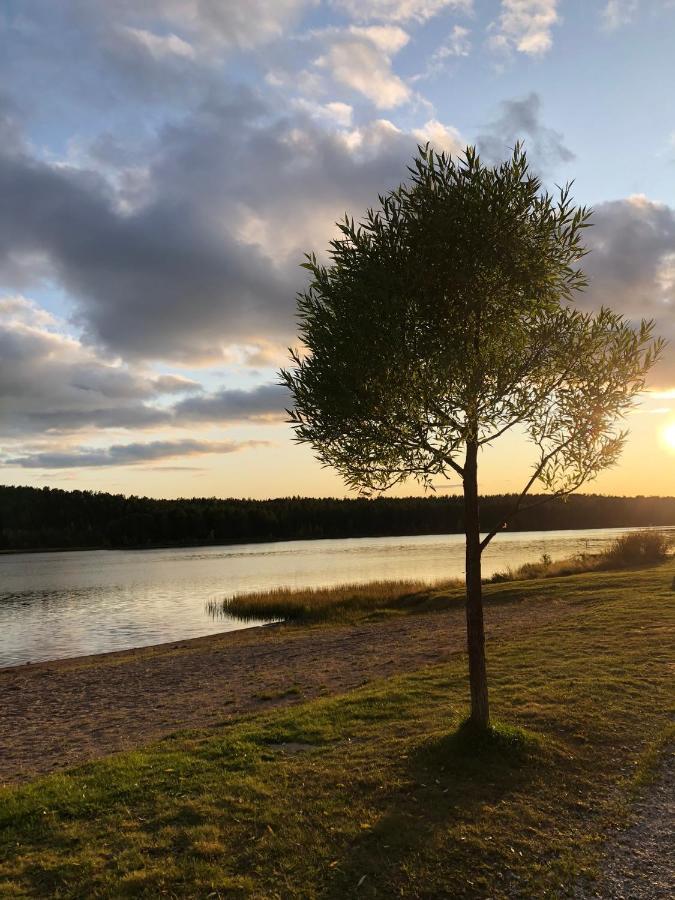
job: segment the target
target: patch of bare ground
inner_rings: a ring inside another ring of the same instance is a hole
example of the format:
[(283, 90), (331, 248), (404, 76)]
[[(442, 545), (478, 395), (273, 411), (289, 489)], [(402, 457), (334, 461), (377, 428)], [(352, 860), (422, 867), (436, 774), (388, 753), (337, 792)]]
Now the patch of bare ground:
[(670, 746), (658, 775), (634, 809), (633, 823), (610, 840), (605, 849), (605, 859), (600, 878), (593, 887), (580, 889), (575, 900), (669, 900), (675, 896), (675, 746)]
[[(257, 628), (131, 651), (36, 664), (0, 670), (0, 784), (9, 784), (62, 769), (100, 756), (143, 745), (181, 729), (213, 726), (241, 714), (347, 691), (372, 680), (442, 662), (465, 648), (464, 612), (460, 605), (456, 609), (349, 625), (303, 628), (279, 626)], [(488, 640), (495, 640), (538, 627), (556, 618), (575, 614), (573, 603), (550, 597), (489, 606), (486, 612)]]

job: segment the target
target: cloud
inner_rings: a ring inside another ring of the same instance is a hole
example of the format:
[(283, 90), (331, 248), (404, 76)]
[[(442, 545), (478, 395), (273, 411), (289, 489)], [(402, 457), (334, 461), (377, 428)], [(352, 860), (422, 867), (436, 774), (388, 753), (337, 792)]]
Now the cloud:
[(459, 25), (455, 25), (447, 40), (437, 48), (432, 57), (432, 62), (440, 62), (450, 57), (456, 57), (469, 56), (471, 45), (469, 40), (470, 30), (467, 28)]
[(395, 26), (381, 26), (359, 27), (353, 26), (346, 30), (331, 29), (326, 32), (327, 47), (314, 63), (318, 68), (327, 70), (335, 81), (368, 98), (377, 108), (387, 109), (399, 106), (411, 98), (411, 90), (402, 79), (393, 72), (390, 59), (408, 43), (409, 37), (403, 29)]
[(195, 58), (195, 49), (191, 44), (174, 34), (159, 35), (147, 30), (125, 26), (124, 31), (130, 38), (146, 49), (149, 54), (156, 59), (162, 59), (168, 56), (176, 56), (191, 59)]
[(603, 25), (609, 30), (614, 30), (631, 22), (639, 6), (639, 0), (608, 0), (602, 11), (602, 15)]
[(212, 394), (187, 398), (178, 403), (173, 410), (174, 414), (178, 421), (193, 422), (228, 422), (248, 420), (253, 421), (279, 421), (287, 418), (284, 409), (290, 405), (290, 399), (287, 388), (273, 384), (265, 384), (251, 390), (224, 389)]
[(253, 447), (266, 445), (266, 442), (255, 441), (235, 442), (221, 442), (189, 440), (157, 441), (146, 443), (117, 444), (106, 448), (82, 448), (62, 452), (56, 451), (38, 452), (27, 455), (5, 459), (3, 465), (34, 469), (50, 469), (123, 466), (178, 457), (187, 457), (206, 454), (228, 454)]
[(497, 21), (491, 26), (492, 35), (487, 43), (492, 49), (505, 52), (515, 51), (532, 56), (542, 56), (552, 48), (552, 29), (559, 21), (557, 10), (557, 0), (501, 0), (501, 13)]
[(118, 181), (88, 168), (39, 160), (25, 147), (7, 153), (0, 145), (0, 276), (6, 285), (27, 286), (48, 276), (75, 304), (74, 321), (83, 329), (85, 339), (127, 359), (161, 359), (202, 364), (224, 359), (231, 344), (258, 343), (260, 335), (285, 341), (292, 338), (295, 295), (304, 280), (299, 265), (306, 250), (324, 248), (334, 233), (334, 220), (342, 209), (358, 215), (386, 188), (397, 186), (418, 139), (381, 119), (348, 132), (327, 127), (299, 111), (280, 117), (248, 89), (231, 89), (209, 99), (182, 120), (161, 129), (154, 144), (144, 148), (145, 178), (132, 203)]
[(488, 127), (486, 131), (479, 134), (476, 141), (481, 153), (494, 162), (501, 160), (511, 151), (517, 141), (524, 140), (530, 158), (540, 170), (546, 171), (560, 163), (567, 163), (575, 158), (574, 153), (565, 146), (562, 135), (557, 131), (544, 125), (541, 120), (541, 97), (532, 91), (527, 97), (502, 102), (500, 114)]
[(62, 332), (56, 319), (23, 296), (0, 297), (0, 413), (4, 435), (43, 432), (50, 429), (71, 430), (87, 427), (150, 427), (166, 422), (167, 412), (151, 403), (164, 396), (198, 391), (201, 387), (190, 379), (174, 375), (157, 376), (137, 370), (114, 359), (105, 359), (75, 338)]
[(473, 5), (473, 0), (332, 0), (334, 6), (344, 11), (356, 21), (378, 21), (402, 23), (413, 21), (424, 22), (432, 18), (441, 12), (450, 9), (470, 12)]
[(295, 108), (321, 121), (344, 128), (348, 128), (352, 125), (354, 109), (352, 105), (341, 102), (330, 102), (323, 104), (308, 100), (304, 98), (298, 98), (294, 103)]
[(0, 66), (0, 84), (11, 86), (16, 98), (33, 106), (41, 117), (48, 108), (57, 115), (61, 134), (87, 126), (85, 110), (98, 119), (102, 115), (112, 120), (119, 115), (128, 128), (146, 131), (150, 122), (156, 122), (174, 101), (190, 106), (206, 91), (216, 89), (222, 81), (223, 68), (238, 53), (245, 51), (254, 58), (271, 44), (279, 43), (302, 18), (319, 4), (319, 0), (217, 0), (145, 0), (141, 4), (130, 0), (73, 0), (51, 3), (40, 0), (22, 0), (21, 6), (0, 11), (0, 26), (4, 38)]
[(412, 77), (410, 81), (417, 82), (436, 77), (448, 69), (451, 62), (458, 59), (469, 56), (471, 51), (470, 30), (460, 25), (455, 25), (445, 41), (438, 46), (431, 56), (425, 68), (418, 74)]
[(656, 332), (671, 342), (651, 381), (654, 386), (671, 387), (675, 381), (675, 242), (675, 209), (640, 195), (624, 199), (602, 203), (595, 208), (592, 220), (595, 226), (586, 232), (586, 242), (591, 251), (584, 261), (584, 268), (590, 279), (589, 290), (578, 299), (584, 306), (597, 308), (604, 304), (636, 321), (642, 318), (655, 319)]
[[(223, 388), (208, 394), (197, 381), (177, 374), (156, 374), (113, 359), (104, 359), (77, 339), (59, 330), (62, 323), (27, 299), (19, 296), (0, 297), (0, 413), (4, 435), (15, 440), (49, 432), (70, 433), (87, 429), (150, 429), (158, 427), (186, 428), (197, 423), (225, 424), (234, 422), (282, 421), (288, 401), (285, 388), (266, 383), (250, 390)], [(251, 353), (265, 352), (251, 347)]]
[(422, 128), (413, 130), (413, 134), (418, 140), (420, 144), (425, 144), (428, 142), (438, 153), (445, 152), (451, 155), (457, 155), (464, 149), (465, 143), (457, 129), (445, 125), (435, 119), (431, 119)]
[[(210, 0), (144, 0), (143, 5), (127, 0), (76, 0), (72, 5), (73, 19), (87, 25), (95, 31), (110, 30), (119, 23), (143, 31), (143, 22), (154, 21), (162, 35), (171, 38), (173, 30), (179, 35), (179, 39), (198, 44), (203, 50), (216, 47), (235, 47), (249, 49), (277, 39), (308, 10), (317, 5), (317, 0), (249, 0), (245, 3), (227, 1), (214, 3)], [(29, 14), (36, 0), (28, 0)]]

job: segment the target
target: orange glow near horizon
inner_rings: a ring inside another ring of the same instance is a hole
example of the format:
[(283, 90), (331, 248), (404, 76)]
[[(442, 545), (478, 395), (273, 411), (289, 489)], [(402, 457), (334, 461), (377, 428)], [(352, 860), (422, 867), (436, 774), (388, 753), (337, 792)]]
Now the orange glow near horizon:
[[(44, 470), (6, 467), (3, 483), (103, 491), (168, 498), (202, 496), (262, 498), (297, 495), (322, 497), (351, 495), (336, 472), (321, 467), (309, 447), (293, 443), (288, 425), (258, 425), (217, 432), (195, 432), (194, 437), (223, 440), (226, 436), (241, 440), (263, 439), (266, 443), (229, 454), (216, 453), (165, 460), (158, 464)], [(627, 424), (630, 434), (619, 464), (585, 486), (582, 492), (630, 496), (641, 495), (675, 496), (675, 426), (674, 409), (659, 407), (647, 397), (643, 406), (630, 415)], [(480, 463), (480, 487), (483, 494), (519, 492), (526, 482), (534, 459), (534, 450), (523, 436), (514, 432), (507, 434), (483, 454)], [(391, 495), (406, 496), (425, 494), (424, 488), (411, 480), (395, 488)], [(446, 487), (440, 479), (433, 479), (441, 495), (458, 492), (456, 477), (451, 477)]]

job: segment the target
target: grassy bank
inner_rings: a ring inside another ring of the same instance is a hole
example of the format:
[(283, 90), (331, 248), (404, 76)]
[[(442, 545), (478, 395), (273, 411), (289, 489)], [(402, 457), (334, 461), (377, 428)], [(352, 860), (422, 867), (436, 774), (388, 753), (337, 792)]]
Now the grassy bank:
[(493, 602), (516, 599), (517, 593), (542, 596), (542, 603), (571, 597), (579, 614), (490, 647), (489, 660), (494, 716), (504, 724), (479, 747), (459, 726), (466, 713), (466, 675), (461, 659), (383, 681), (333, 699), (306, 703), (204, 732), (179, 735), (141, 751), (124, 754), (0, 793), (0, 895), (12, 897), (172, 896), (177, 897), (562, 897), (578, 876), (593, 869), (604, 833), (625, 816), (625, 803), (637, 783), (644, 783), (655, 748), (672, 727), (675, 614), (671, 585), (674, 563), (652, 569), (489, 586)]
[[(354, 621), (359, 619), (440, 609), (464, 600), (464, 580), (456, 579), (434, 584), (418, 581), (377, 581), (366, 583), (343, 584), (331, 587), (298, 589), (286, 588), (236, 595), (210, 603), (211, 614), (233, 616), (243, 621), (280, 620), (305, 623)], [(486, 602), (508, 599), (510, 593), (494, 589), (493, 584), (559, 578), (573, 575), (609, 572), (664, 563), (668, 558), (671, 550), (669, 537), (654, 531), (640, 531), (618, 537), (602, 554), (583, 554), (560, 560), (552, 560), (546, 555), (539, 560), (497, 573), (486, 580), (484, 591)]]

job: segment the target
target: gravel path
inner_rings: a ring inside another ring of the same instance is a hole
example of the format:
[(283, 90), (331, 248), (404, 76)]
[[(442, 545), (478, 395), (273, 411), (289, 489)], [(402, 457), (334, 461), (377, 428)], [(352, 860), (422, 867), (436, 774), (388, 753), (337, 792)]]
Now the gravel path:
[(634, 824), (617, 835), (607, 847), (604, 870), (597, 884), (588, 891), (577, 895), (578, 900), (594, 900), (599, 897), (605, 900), (672, 900), (675, 896), (675, 747), (669, 747), (659, 776), (646, 795), (635, 807), (636, 820)]
[[(315, 628), (263, 627), (130, 651), (0, 669), (0, 785), (23, 780), (113, 752), (142, 745), (183, 728), (215, 726), (234, 715), (347, 691), (371, 680), (446, 660), (465, 649), (464, 610), (460, 607), (442, 613), (409, 616), (356, 625)], [(488, 639), (507, 637), (561, 617), (578, 614), (574, 606), (565, 600), (533, 600), (490, 606), (485, 610)]]

